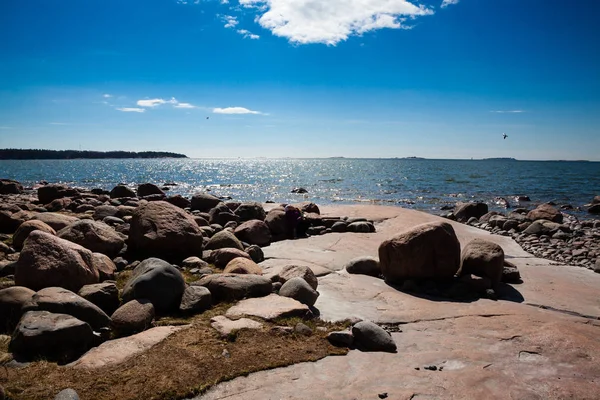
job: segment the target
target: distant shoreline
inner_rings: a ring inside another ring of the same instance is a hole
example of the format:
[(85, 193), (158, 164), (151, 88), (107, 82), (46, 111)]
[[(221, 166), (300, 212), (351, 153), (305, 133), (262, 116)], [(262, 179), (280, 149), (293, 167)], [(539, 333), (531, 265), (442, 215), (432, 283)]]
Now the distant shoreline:
[(98, 151), (58, 150), (27, 149), (0, 149), (0, 160), (62, 160), (85, 159), (142, 159), (165, 158), (189, 158), (183, 154), (167, 152), (155, 152), (151, 151), (139, 152), (117, 151), (112, 151), (104, 152)]

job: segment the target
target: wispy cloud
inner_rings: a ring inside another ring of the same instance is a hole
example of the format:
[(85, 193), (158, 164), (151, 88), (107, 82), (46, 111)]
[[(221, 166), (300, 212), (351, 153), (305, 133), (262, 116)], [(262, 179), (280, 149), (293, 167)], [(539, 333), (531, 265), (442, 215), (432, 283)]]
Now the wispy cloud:
[(197, 107), (189, 103), (177, 103), (177, 104), (173, 106), (176, 108), (181, 108), (188, 109), (197, 108)]
[(223, 22), (225, 22), (224, 28), (233, 28), (239, 24), (239, 21), (238, 21), (236, 16), (227, 15), (223, 15), (222, 18)]
[(240, 34), (245, 38), (256, 40), (260, 38), (260, 36), (252, 33), (249, 31), (245, 29), (236, 30), (238, 31), (236, 32)]
[(103, 98), (111, 98), (114, 97), (110, 94), (103, 94)]
[(59, 122), (50, 122), (49, 125), (64, 126), (72, 125), (71, 123)]
[(156, 98), (154, 99), (150, 99), (138, 100), (136, 104), (141, 107), (148, 107), (153, 108), (163, 104), (178, 104), (178, 101), (174, 98), (169, 99), (171, 100), (165, 100), (161, 98)]
[(115, 108), (119, 111), (125, 112), (129, 112), (144, 113), (146, 110), (143, 108), (125, 107), (121, 108)]
[(445, 8), (449, 6), (449, 5), (453, 5), (458, 4), (460, 0), (443, 0), (441, 6), (439, 7), (444, 8)]
[(500, 114), (507, 113), (524, 113), (527, 111), (521, 110), (493, 110), (489, 112), (496, 113), (502, 113)]
[(0, 130), (8, 130), (13, 129), (12, 127), (8, 126), (0, 126)]
[(364, 34), (368, 32), (386, 28), (395, 29), (406, 29), (411, 27), (404, 24), (407, 19), (413, 19), (420, 16), (432, 15), (434, 11), (426, 6), (414, 4), (408, 0), (337, 0), (317, 1), (295, 0), (239, 0), (240, 6), (256, 9), (259, 14), (255, 20), (264, 28), (269, 29), (274, 35), (286, 38), (291, 42), (298, 44), (321, 43), (329, 45), (335, 45), (351, 36)]
[(243, 107), (228, 107), (224, 108), (215, 108), (213, 109), (213, 113), (220, 114), (263, 114), (262, 112), (256, 111), (251, 110)]

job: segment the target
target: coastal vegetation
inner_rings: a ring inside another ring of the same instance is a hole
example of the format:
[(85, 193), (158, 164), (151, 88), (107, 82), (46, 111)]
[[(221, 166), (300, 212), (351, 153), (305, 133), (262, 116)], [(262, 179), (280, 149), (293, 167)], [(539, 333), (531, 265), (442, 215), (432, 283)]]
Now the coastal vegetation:
[(143, 152), (113, 151), (103, 152), (99, 151), (79, 150), (56, 150), (34, 149), (0, 149), (0, 160), (36, 160), (59, 159), (114, 159), (137, 158), (188, 158), (183, 154), (167, 152), (161, 152), (147, 151)]

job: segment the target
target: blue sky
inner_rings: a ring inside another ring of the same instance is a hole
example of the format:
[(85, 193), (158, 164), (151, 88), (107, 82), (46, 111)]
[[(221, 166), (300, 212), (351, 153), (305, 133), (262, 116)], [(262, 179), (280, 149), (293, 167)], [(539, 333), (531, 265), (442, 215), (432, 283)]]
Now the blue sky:
[(2, 0), (0, 9), (0, 147), (144, 151), (157, 150), (181, 152), (192, 157), (403, 157), (454, 158), (515, 157), (521, 159), (600, 159), (600, 1), (588, 0), (289, 0)]

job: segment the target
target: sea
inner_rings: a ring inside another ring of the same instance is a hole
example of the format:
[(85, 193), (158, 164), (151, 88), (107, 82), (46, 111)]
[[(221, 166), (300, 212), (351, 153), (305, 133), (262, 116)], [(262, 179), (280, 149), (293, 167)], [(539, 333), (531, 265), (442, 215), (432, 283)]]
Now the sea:
[[(595, 195), (600, 195), (600, 162), (574, 161), (520, 161), (509, 159), (470, 160), (398, 159), (355, 159), (349, 158), (293, 159), (256, 158), (252, 159), (96, 159), (52, 160), (0, 160), (0, 178), (16, 179), (27, 187), (33, 187), (41, 181), (91, 189), (98, 188), (109, 190), (117, 184), (135, 185), (148, 182), (169, 188), (168, 193), (190, 196), (197, 192), (209, 192), (216, 196), (239, 201), (252, 201), (284, 203), (303, 201), (311, 201), (320, 204), (353, 204), (360, 203), (399, 206), (440, 214), (448, 207), (460, 201), (481, 201), (487, 203), (491, 209), (504, 210), (501, 198), (506, 199), (511, 207), (528, 206), (553, 201), (557, 206), (570, 205), (575, 209), (568, 212), (585, 217), (585, 205), (590, 203)], [(531, 201), (518, 203), (516, 196), (528, 196)], [(307, 193), (291, 193), (294, 188), (304, 188)]]

